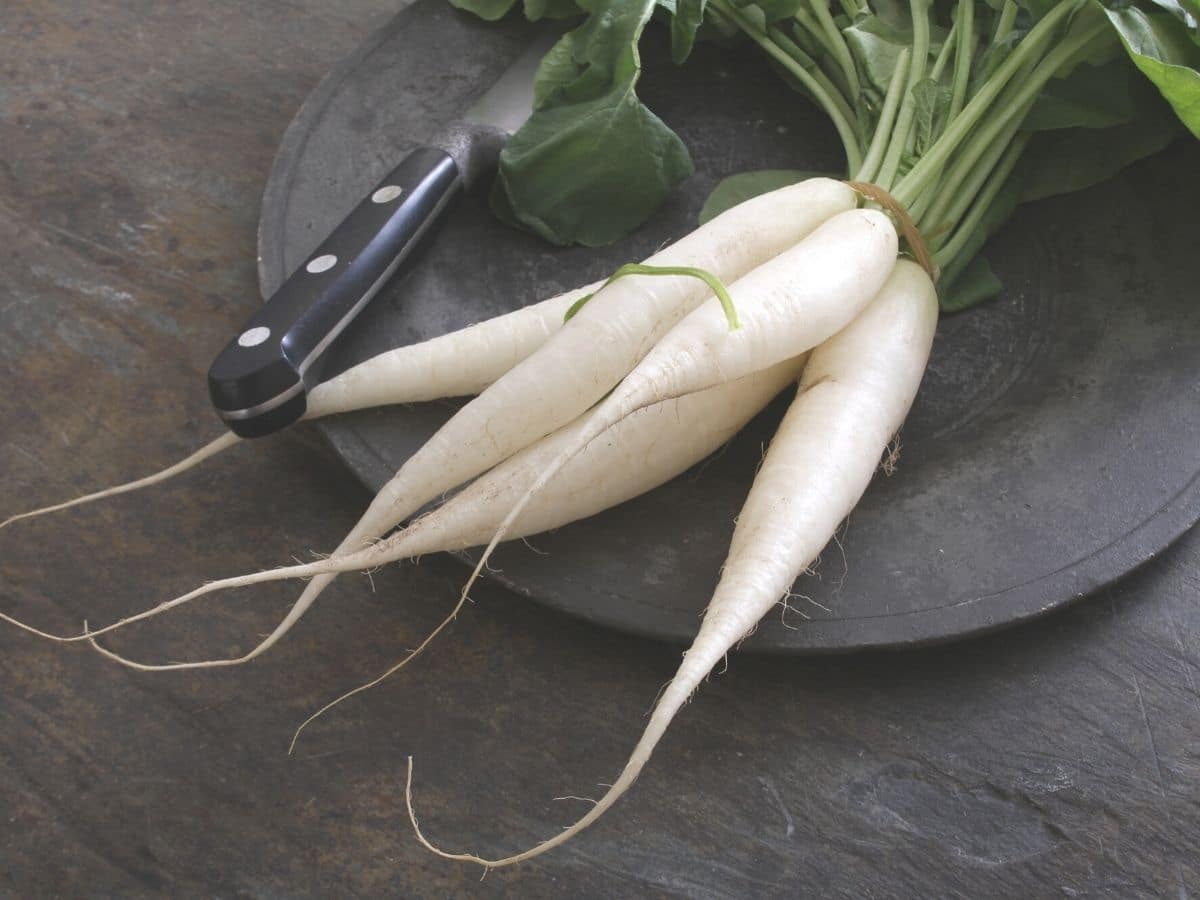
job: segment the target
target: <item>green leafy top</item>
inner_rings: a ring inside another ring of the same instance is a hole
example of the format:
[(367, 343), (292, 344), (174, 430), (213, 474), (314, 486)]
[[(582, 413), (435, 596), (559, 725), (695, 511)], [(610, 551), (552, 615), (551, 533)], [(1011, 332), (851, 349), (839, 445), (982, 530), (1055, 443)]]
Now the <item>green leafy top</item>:
[[(944, 309), (961, 309), (989, 296), (1000, 286), (977, 252), (1019, 203), (1088, 186), (1164, 146), (1184, 128), (1200, 138), (1200, 0), (579, 0), (523, 0), (526, 17), (579, 15), (585, 18), (547, 54), (536, 77), (536, 112), (503, 152), (492, 205), (504, 217), (557, 243), (605, 244), (638, 226), (693, 169), (686, 149), (671, 129), (640, 102), (635, 91), (642, 70), (637, 43), (654, 14), (669, 20), (674, 62), (682, 62), (705, 34), (742, 35), (768, 56), (789, 85), (819, 105), (831, 119), (844, 146), (849, 178), (878, 185), (897, 197), (919, 226), (942, 272), (939, 290)], [(735, 176), (720, 185), (705, 205), (705, 217), (758, 192), (804, 177), (804, 173), (772, 171)], [(496, 19), (515, 6), (515, 0), (451, 0), (485, 18)]]
[(641, 69), (638, 41), (655, 8), (655, 0), (587, 0), (585, 22), (562, 37), (543, 59), (535, 78), (535, 111), (525, 125), (511, 138), (503, 152), (492, 198), (493, 206), (505, 219), (529, 228), (551, 242), (595, 246), (610, 243), (635, 228), (660, 205), (672, 188), (694, 171), (689, 155), (680, 138), (642, 103), (635, 92)]

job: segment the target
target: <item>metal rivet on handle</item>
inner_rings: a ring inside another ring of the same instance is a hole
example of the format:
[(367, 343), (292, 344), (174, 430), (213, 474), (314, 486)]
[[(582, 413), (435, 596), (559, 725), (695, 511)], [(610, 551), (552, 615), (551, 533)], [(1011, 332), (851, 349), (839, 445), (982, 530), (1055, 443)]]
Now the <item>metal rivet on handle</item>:
[(270, 328), (263, 326), (258, 326), (247, 330), (240, 335), (237, 342), (241, 347), (248, 348), (254, 347), (263, 343), (270, 337), (271, 333)]
[(329, 270), (336, 264), (338, 260), (336, 256), (332, 254), (324, 254), (313, 259), (307, 264), (306, 271), (312, 274), (318, 274)]
[(403, 192), (403, 188), (396, 185), (388, 185), (379, 188), (372, 194), (371, 199), (373, 203), (380, 204), (387, 203), (392, 201), (399, 197)]

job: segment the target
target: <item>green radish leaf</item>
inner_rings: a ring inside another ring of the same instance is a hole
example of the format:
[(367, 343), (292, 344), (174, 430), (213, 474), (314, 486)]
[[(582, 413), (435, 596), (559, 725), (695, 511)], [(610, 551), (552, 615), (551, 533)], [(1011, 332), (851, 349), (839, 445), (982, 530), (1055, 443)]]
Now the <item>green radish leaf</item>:
[(976, 255), (949, 283), (944, 277), (938, 284), (939, 306), (944, 313), (957, 312), (971, 307), (997, 296), (1002, 291), (1003, 285), (983, 255)]
[(451, 4), (455, 7), (474, 14), (487, 21), (495, 21), (500, 19), (516, 5), (517, 0), (450, 0)]
[(574, 58), (572, 37), (568, 34), (559, 39), (541, 60), (534, 79), (534, 107), (535, 111), (557, 100), (562, 101), (572, 85), (580, 76), (581, 68)]
[(935, 127), (948, 111), (952, 94), (950, 86), (927, 78), (920, 81), (912, 89), (915, 111), (913, 126), (914, 130), (914, 152), (919, 155), (929, 147), (935, 134)]
[(562, 19), (582, 14), (583, 10), (572, 0), (524, 0), (523, 7), (526, 18), (530, 21), (538, 21), (542, 19)]
[(797, 170), (759, 170), (735, 174), (720, 181), (707, 198), (698, 216), (698, 223), (702, 225), (729, 209), (753, 197), (814, 177), (841, 177), (825, 173)]
[(638, 227), (663, 201), (671, 189), (693, 172), (692, 162), (681, 140), (637, 98), (631, 81), (615, 86), (609, 93), (590, 101), (540, 108), (510, 140), (501, 155), (498, 177), (493, 189), (493, 209), (510, 216), (552, 243), (597, 246), (611, 243)]
[(912, 6), (910, 0), (874, 0), (869, 5), (870, 9), (881, 22), (895, 32), (904, 35), (905, 44), (911, 43), (912, 20), (911, 15)]
[[(1099, 67), (1116, 60), (1128, 61), (1128, 58), (1120, 40), (1109, 30), (1103, 37), (1093, 40), (1088, 48), (1079, 54), (1056, 73), (1056, 77), (1061, 78), (1069, 77), (1073, 70), (1084, 65)], [(1079, 35), (1083, 31), (1104, 25), (1106, 19), (1104, 10), (1101, 4), (1102, 0), (1093, 0), (1080, 8), (1071, 19), (1062, 41)]]
[(500, 222), (513, 228), (524, 229), (525, 227), (518, 217), (507, 194), (500, 186), (500, 177), (498, 176), (489, 193), (489, 204), (492, 212)]
[(1188, 32), (1194, 42), (1200, 43), (1200, 0), (1150, 0), (1154, 4), (1178, 19)]
[(1126, 51), (1137, 67), (1158, 89), (1193, 135), (1200, 137), (1200, 47), (1182, 21), (1165, 12), (1148, 13), (1137, 7), (1129, 6), (1118, 9), (1106, 8), (1105, 12), (1120, 36)]
[(1139, 102), (1139, 117), (1135, 120), (1105, 129), (1064, 129), (1041, 132), (1032, 138), (1018, 166), (1023, 185), (1022, 202), (1075, 191), (1106, 181), (1127, 165), (1160, 151), (1183, 132), (1179, 122), (1159, 97), (1150, 96), (1148, 102)]
[(635, 82), (640, 73), (641, 66), (637, 43), (655, 6), (654, 0), (640, 0), (632, 4), (625, 0), (604, 0), (596, 5), (585, 22), (562, 37), (543, 59), (535, 79), (539, 107), (592, 100), (607, 93), (616, 85)]
[(677, 0), (671, 23), (671, 53), (673, 62), (678, 65), (683, 63), (691, 53), (696, 37), (696, 33), (703, 20), (705, 8), (705, 0)]
[(911, 42), (910, 34), (900, 30), (879, 15), (867, 15), (843, 31), (846, 42), (867, 84), (874, 88), (881, 98), (886, 92), (901, 53)]
[(1101, 66), (1080, 65), (1068, 77), (1052, 79), (1038, 97), (1022, 124), (1022, 129), (1034, 131), (1068, 128), (1108, 128), (1132, 120), (1137, 114), (1134, 97), (1138, 77), (1136, 71), (1122, 58)]
[(586, 0), (590, 16), (582, 24), (562, 37), (544, 58), (535, 78), (535, 112), (503, 149), (491, 199), (496, 214), (508, 222), (514, 221), (554, 243), (596, 246), (611, 243), (633, 230), (660, 205), (672, 188), (693, 172), (690, 156), (678, 136), (640, 101), (635, 90), (642, 69), (637, 43), (656, 6), (655, 0)]

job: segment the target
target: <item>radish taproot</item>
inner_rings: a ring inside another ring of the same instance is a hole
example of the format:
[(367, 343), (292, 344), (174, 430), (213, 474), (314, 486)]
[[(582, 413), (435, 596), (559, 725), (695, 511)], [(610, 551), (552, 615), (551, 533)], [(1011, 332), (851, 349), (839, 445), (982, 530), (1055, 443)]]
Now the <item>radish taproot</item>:
[(618, 779), (580, 820), (534, 848), (502, 859), (485, 859), (469, 853), (450, 853), (437, 848), (421, 833), (413, 810), (411, 757), (408, 766), (405, 801), (420, 842), (440, 856), (496, 868), (529, 859), (567, 841), (601, 816), (635, 781), (676, 714), (711, 671), (787, 593), (792, 584), (819, 553), (865, 491), (893, 435), (898, 431), (916, 394), (928, 357), (937, 320), (937, 296), (928, 275), (916, 264), (900, 260), (877, 297), (855, 321), (812, 353), (800, 382), (799, 389), (773, 439), (739, 516), (717, 588), (706, 610), (697, 635), (677, 671), (657, 701), (644, 732)]
[[(386, 484), (333, 555), (352, 553), (380, 538), (422, 506), (573, 420), (615, 385), (666, 330), (709, 296), (706, 280), (684, 275), (665, 276), (635, 275), (604, 283), (584, 307), (578, 301), (589, 294), (587, 287), (547, 301), (554, 313), (576, 313), (546, 342), (458, 412)], [(736, 278), (793, 246), (832, 217), (857, 205), (856, 192), (841, 182), (818, 178), (759, 196), (720, 215), (648, 259), (647, 266), (695, 268), (720, 281)], [(294, 625), (336, 575), (330, 572), (313, 578), (287, 615), (265, 639), (243, 656), (178, 664), (158, 668), (200, 668), (229, 666), (248, 662), (270, 648)], [(326, 410), (336, 397), (364, 385), (377, 400), (381, 391), (357, 375), (344, 381), (346, 388), (328, 389), (318, 400)], [(540, 311), (520, 318), (530, 344), (546, 327), (547, 315)], [(62, 639), (1, 613), (1, 619), (39, 637)], [(424, 351), (392, 351), (389, 366), (395, 370), (397, 358), (420, 358)], [(487, 343), (491, 328), (483, 322), (473, 334)], [(237, 442), (227, 436), (209, 445), (224, 447)], [(115, 488), (91, 497), (109, 496), (123, 489)], [(452, 345), (449, 335), (441, 345)]]
[[(369, 408), (475, 395), (535, 351), (560, 327), (573, 304), (597, 291), (604, 283), (599, 281), (446, 334), (378, 354), (315, 386), (309, 394), (303, 421)], [(189, 470), (244, 440), (229, 431), (179, 461), (155, 473), (56, 504), (13, 515), (0, 522), (0, 529), (13, 523), (154, 486)]]
[[(731, 331), (723, 307), (713, 296), (670, 330), (589, 416), (588, 422), (546, 467), (504, 519), (482, 555), (463, 590), (464, 597), (482, 571), (490, 555), (527, 504), (555, 476), (561, 466), (598, 434), (638, 409), (743, 376), (817, 346), (851, 323), (877, 294), (897, 262), (898, 236), (892, 223), (882, 212), (857, 208), (834, 215), (802, 241), (747, 274), (728, 288), (742, 325)], [(603, 300), (598, 296), (592, 305), (597, 308)]]
[[(647, 492), (680, 474), (722, 446), (788, 384), (800, 376), (806, 357), (801, 357), (714, 387), (640, 410), (617, 423), (564, 466), (560, 476), (529, 505), (513, 526), (509, 537), (516, 539), (547, 531), (596, 514)], [(393, 562), (439, 552), (463, 550), (485, 544), (496, 531), (503, 516), (587, 422), (583, 417), (514, 455), (390, 537), (351, 554), (215, 581), (146, 611), (78, 636), (55, 638), (67, 641), (89, 640), (162, 613), (213, 592), (278, 580), (368, 570)], [(98, 646), (103, 654), (140, 670), (161, 668), (134, 662)]]
[[(364, 514), (331, 555), (354, 553), (380, 538), (428, 503), (574, 420), (612, 389), (673, 325), (711, 296), (704, 281), (693, 277), (634, 275), (607, 284), (540, 348), (461, 409), (410, 458), (376, 496)], [(830, 219), (853, 211), (858, 197), (846, 184), (819, 177), (760, 196), (732, 208), (649, 258), (647, 266), (700, 268), (721, 281), (731, 281), (793, 248)], [(284, 619), (258, 644), (242, 656), (157, 666), (156, 670), (224, 667), (248, 663), (272, 647), (311, 606), (337, 574), (329, 573), (313, 577)], [(896, 250), (892, 233), (892, 259)]]
[(542, 346), (563, 324), (566, 313), (579, 300), (596, 292), (604, 283), (599, 281), (419, 343), (383, 352), (314, 387), (309, 393), (306, 420), (368, 408), (477, 395)]

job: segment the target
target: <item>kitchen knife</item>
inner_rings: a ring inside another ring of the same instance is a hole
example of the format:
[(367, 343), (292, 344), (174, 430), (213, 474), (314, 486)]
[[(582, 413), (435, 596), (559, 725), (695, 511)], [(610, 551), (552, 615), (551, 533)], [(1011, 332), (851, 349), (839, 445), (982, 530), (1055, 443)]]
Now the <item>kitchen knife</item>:
[(319, 383), (322, 365), (333, 342), (398, 270), (410, 262), (413, 249), (460, 191), (471, 188), (481, 177), (494, 170), (501, 147), (532, 113), (534, 76), (539, 63), (561, 32), (541, 30), (523, 53), (462, 117), (436, 140), (409, 153), (314, 250), (218, 355), (208, 374), (209, 394), (219, 415), (238, 436), (249, 438), (270, 434), (300, 419), (306, 410), (307, 390)]

